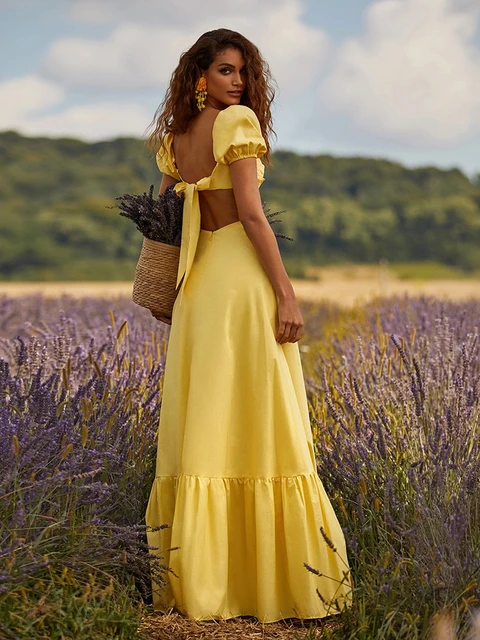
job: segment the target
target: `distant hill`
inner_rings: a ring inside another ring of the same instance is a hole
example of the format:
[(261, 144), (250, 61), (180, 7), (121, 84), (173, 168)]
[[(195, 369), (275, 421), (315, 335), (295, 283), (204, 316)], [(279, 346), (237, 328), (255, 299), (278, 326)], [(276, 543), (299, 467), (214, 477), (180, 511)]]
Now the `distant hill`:
[[(382, 259), (391, 261), (436, 261), (468, 270), (480, 269), (480, 180), (472, 181), (458, 169), (444, 170), (433, 166), (410, 169), (389, 160), (357, 157), (340, 158), (329, 155), (304, 155), (278, 150), (272, 157), (273, 168), (267, 167), (261, 193), (271, 211), (286, 209), (282, 224), (274, 227), (295, 238), (293, 242), (279, 238), (279, 244), (289, 275), (300, 276), (308, 265), (348, 262), (372, 263)], [(119, 215), (117, 209), (108, 209), (118, 194), (145, 192), (152, 183), (158, 192), (160, 174), (143, 141), (132, 138), (119, 138), (108, 142), (88, 143), (69, 138), (24, 137), (13, 131), (0, 132), (0, 280), (117, 280), (132, 279), (142, 239), (134, 224)]]

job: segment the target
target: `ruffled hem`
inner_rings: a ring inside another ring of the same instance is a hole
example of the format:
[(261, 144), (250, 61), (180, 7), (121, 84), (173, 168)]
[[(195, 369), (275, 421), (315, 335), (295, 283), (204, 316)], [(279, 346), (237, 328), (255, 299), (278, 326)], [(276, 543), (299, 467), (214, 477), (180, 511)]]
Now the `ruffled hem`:
[[(313, 473), (289, 477), (257, 478), (227, 478), (186, 475), (155, 477), (146, 514), (146, 523), (150, 528), (169, 523), (169, 528), (146, 533), (150, 544), (177, 576), (167, 573), (168, 583), (158, 594), (158, 587), (154, 587), (153, 602), (154, 610), (165, 611), (174, 608), (191, 618), (199, 620), (220, 619), (242, 616), (254, 616), (264, 623), (289, 618), (320, 618), (337, 613), (334, 606), (327, 607), (315, 592), (317, 588), (327, 603), (336, 599), (341, 607), (351, 604), (351, 583), (343, 533), (318, 475)], [(303, 563), (307, 563), (323, 574), (318, 577), (307, 570)], [(336, 550), (329, 546), (320, 532), (321, 526)]]
[(233, 147), (229, 149), (226, 153), (224, 157), (225, 163), (229, 165), (239, 160), (247, 158), (260, 158), (265, 152), (265, 147), (256, 143), (251, 142), (241, 147)]
[(166, 607), (160, 606), (154, 609), (157, 613), (169, 614), (173, 612), (177, 612), (191, 619), (199, 621), (211, 621), (226, 620), (234, 618), (249, 616), (255, 617), (260, 622), (264, 624), (273, 623), (294, 618), (305, 620), (321, 619), (329, 616), (338, 615), (341, 611), (332, 610), (322, 615), (295, 615), (274, 617), (266, 619), (262, 618), (261, 614), (252, 611), (244, 612), (240, 610), (237, 613), (225, 612), (220, 615), (210, 616), (207, 615), (198, 617), (190, 615), (184, 610), (177, 606)]

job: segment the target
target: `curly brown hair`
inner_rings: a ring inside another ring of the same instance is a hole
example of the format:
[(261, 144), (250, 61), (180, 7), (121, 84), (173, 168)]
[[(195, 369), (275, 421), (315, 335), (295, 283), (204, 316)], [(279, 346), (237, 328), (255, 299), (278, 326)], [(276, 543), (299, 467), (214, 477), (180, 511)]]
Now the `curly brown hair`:
[(154, 126), (153, 132), (147, 137), (146, 144), (149, 150), (155, 154), (160, 147), (166, 134), (170, 132), (174, 134), (186, 132), (190, 120), (199, 113), (195, 98), (195, 86), (198, 79), (214, 60), (217, 54), (228, 48), (235, 48), (241, 52), (245, 60), (247, 81), (246, 86), (241, 98), (241, 104), (248, 106), (256, 113), (267, 148), (262, 160), (270, 167), (271, 146), (268, 138), (272, 135), (276, 136), (272, 123), (271, 105), (275, 97), (274, 82), (267, 62), (263, 58), (258, 48), (250, 41), (238, 32), (223, 28), (219, 28), (202, 34), (188, 50), (181, 54), (179, 62), (171, 77), (170, 83), (163, 100), (156, 111), (154, 117), (147, 130)]

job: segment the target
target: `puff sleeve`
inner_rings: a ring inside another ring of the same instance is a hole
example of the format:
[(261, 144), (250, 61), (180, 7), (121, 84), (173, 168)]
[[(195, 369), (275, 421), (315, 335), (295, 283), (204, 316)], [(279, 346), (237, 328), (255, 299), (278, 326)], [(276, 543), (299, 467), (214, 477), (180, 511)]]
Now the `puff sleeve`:
[(259, 158), (268, 150), (262, 135), (260, 124), (254, 111), (245, 105), (231, 105), (219, 113), (214, 123), (213, 140), (214, 157), (217, 162), (223, 164), (228, 164), (244, 158), (254, 157)]
[(158, 151), (156, 155), (156, 162), (158, 167), (161, 172), (175, 178), (175, 179), (179, 180), (179, 176), (174, 163), (172, 159), (171, 146), (172, 139), (169, 133), (167, 133), (164, 139), (164, 142)]

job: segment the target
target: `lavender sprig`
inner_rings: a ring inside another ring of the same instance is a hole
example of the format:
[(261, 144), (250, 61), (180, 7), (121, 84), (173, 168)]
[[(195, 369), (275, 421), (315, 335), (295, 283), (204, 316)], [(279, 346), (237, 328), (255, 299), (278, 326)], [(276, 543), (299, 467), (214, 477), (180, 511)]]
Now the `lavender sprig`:
[[(270, 213), (270, 208), (266, 208), (266, 202), (263, 202), (262, 205), (265, 215), (270, 224), (272, 225), (279, 222), (283, 222), (283, 220), (277, 218), (273, 220), (273, 216), (276, 216), (282, 213), (286, 212), (286, 210), (283, 210)], [(280, 233), (275, 233), (276, 238), (281, 238), (293, 241), (293, 238)]]

